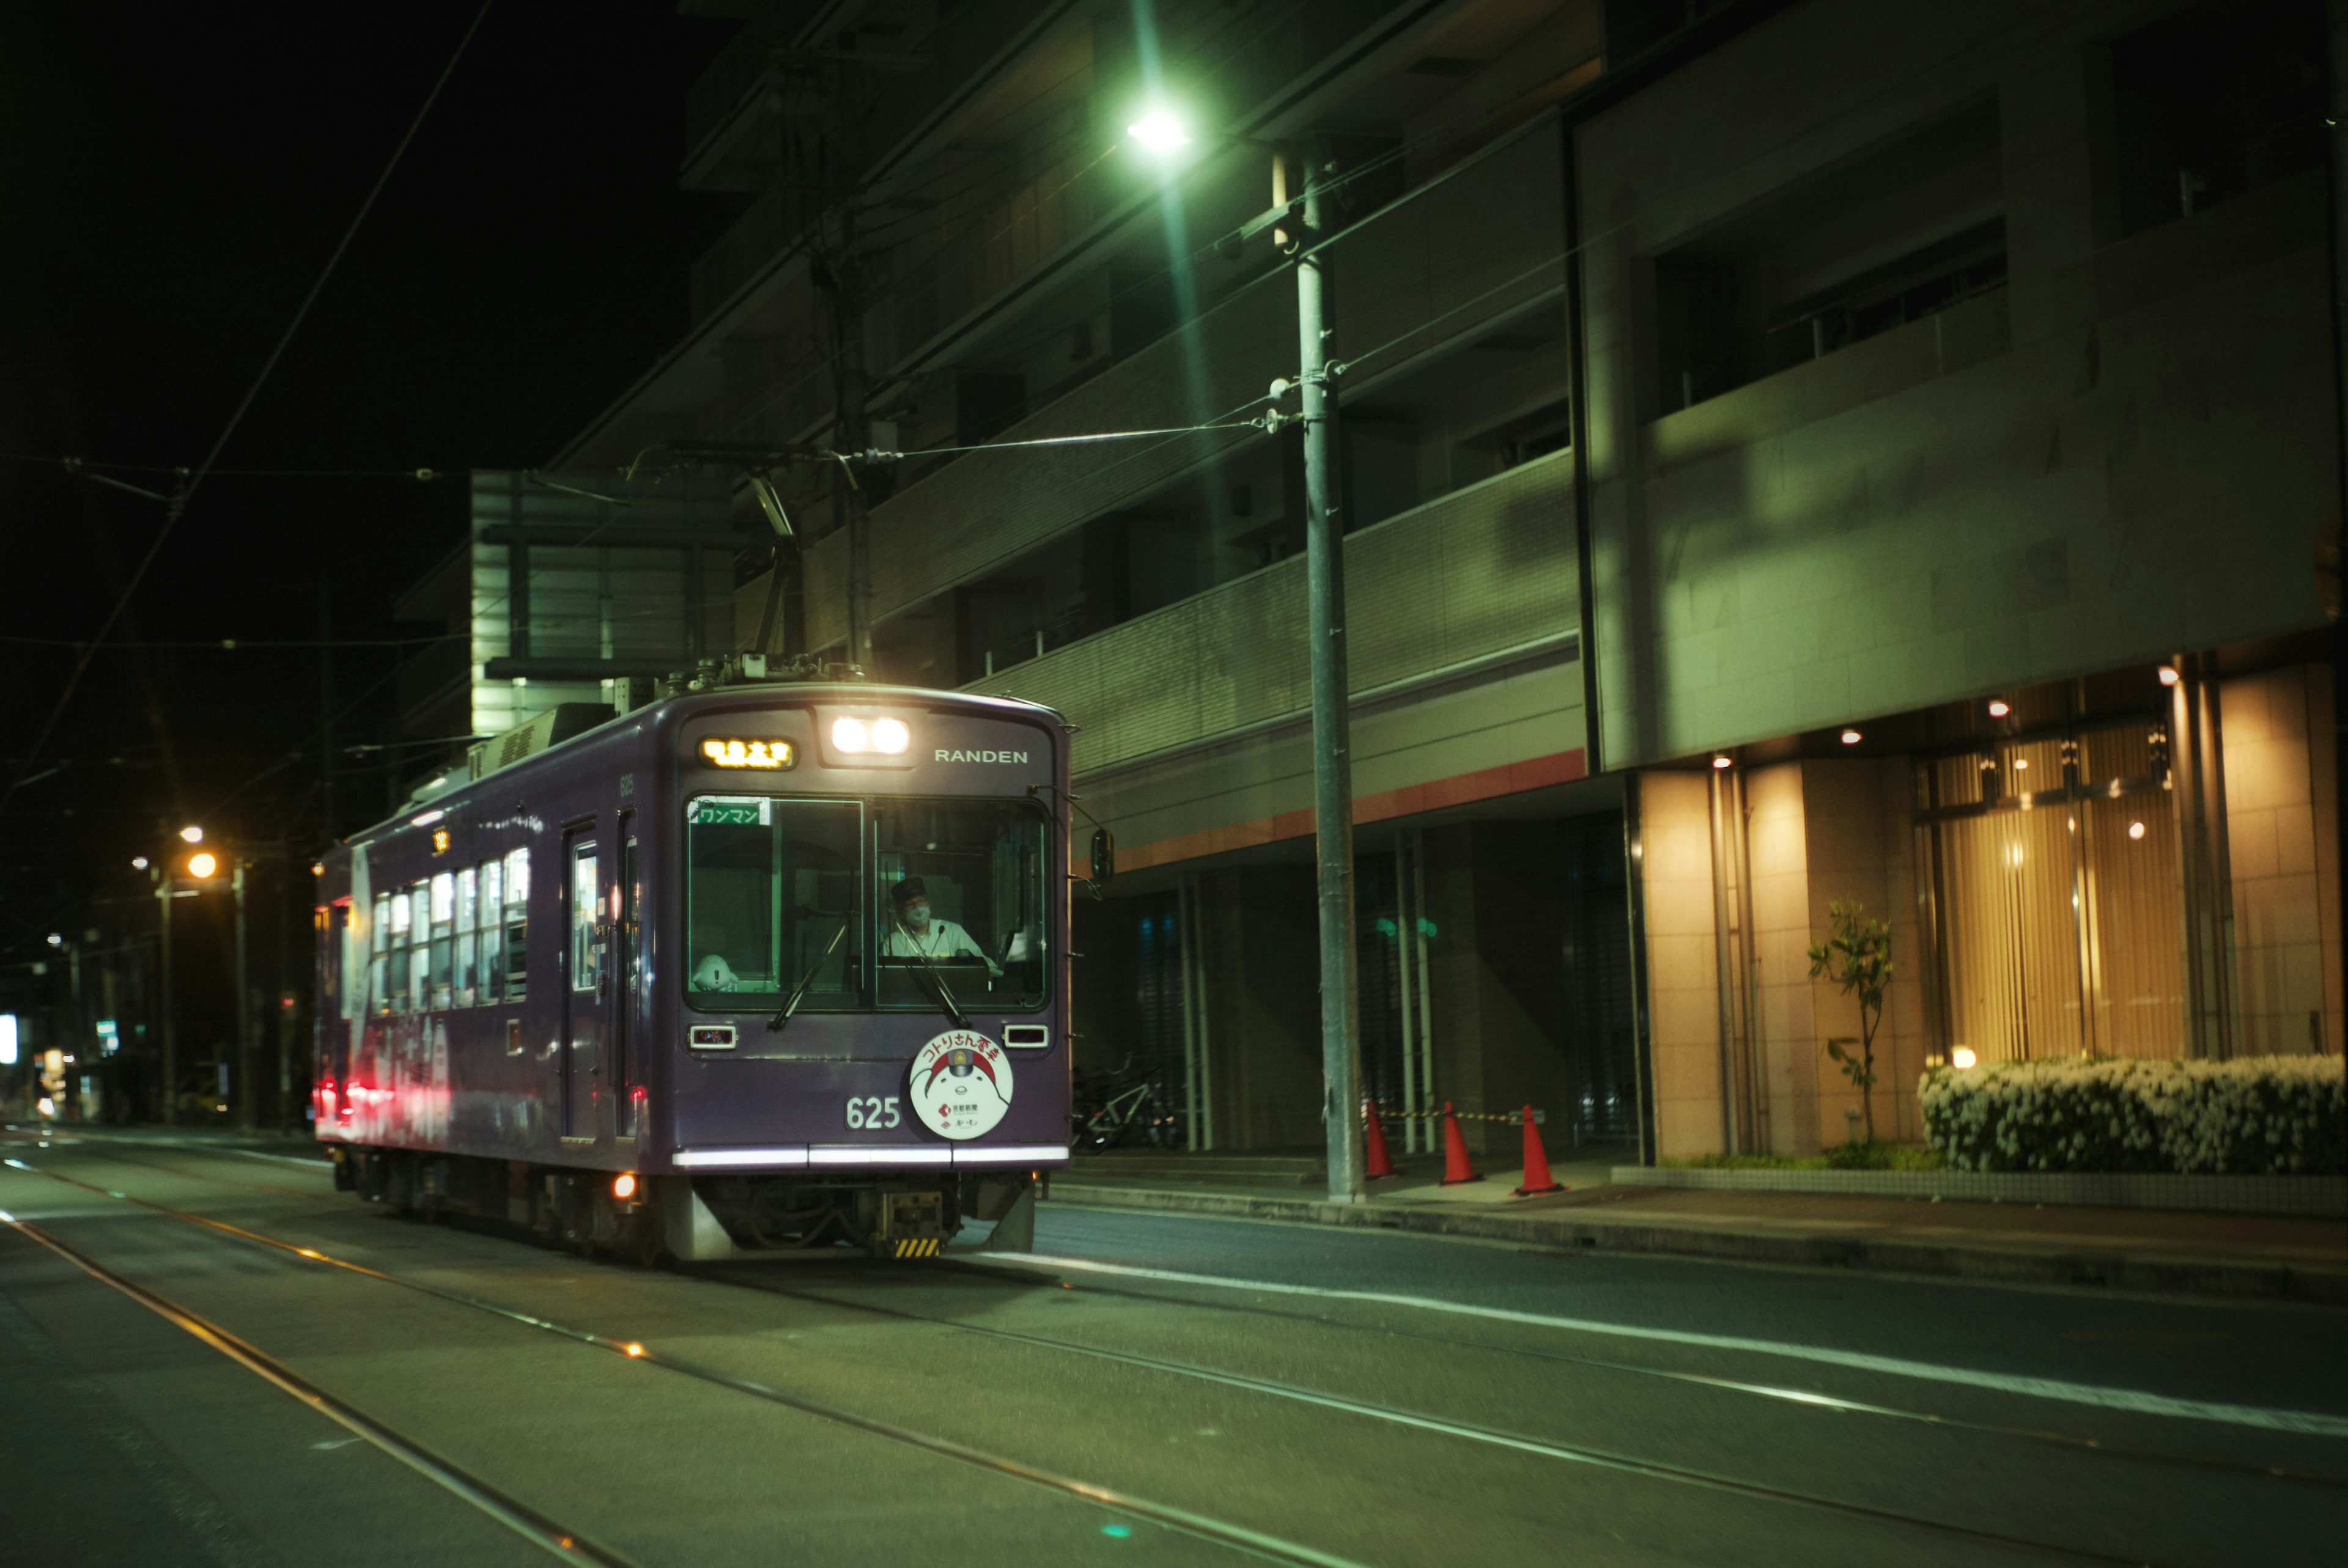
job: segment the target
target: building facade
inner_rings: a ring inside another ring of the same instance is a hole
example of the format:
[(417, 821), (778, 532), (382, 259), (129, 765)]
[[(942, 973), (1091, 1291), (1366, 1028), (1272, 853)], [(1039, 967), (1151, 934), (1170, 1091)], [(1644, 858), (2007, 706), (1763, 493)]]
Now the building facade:
[[(2307, 0), (1994, 0), (1928, 13), (1853, 0), (1431, 0), (1397, 4), (875, 3), (754, 6), (689, 103), (688, 183), (734, 193), (743, 215), (694, 272), (692, 333), (549, 465), (609, 472), (663, 442), (744, 451), (734, 514), (792, 518), (793, 546), (741, 559), (733, 644), (868, 661), (876, 677), (1047, 702), (1076, 723), (1077, 794), (1119, 842), (1117, 880), (1079, 912), (1082, 1057), (1153, 1081), (1175, 1143), (1220, 1150), (1320, 1144), (1301, 444), (1293, 423), (1297, 292), (1272, 195), (1315, 171), (1338, 384), (1365, 1080), (1394, 1110), (1545, 1108), (1552, 1148), (1805, 1153), (1849, 1136), (1857, 1096), (1823, 1049), (1859, 1019), (1806, 957), (1840, 900), (1889, 922), (1895, 962), (1874, 1109), (1885, 1136), (1921, 1137), (1912, 1089), (1928, 1063), (2096, 1053), (2165, 1057), (2343, 1050), (2333, 657), (2342, 479), (2325, 7)], [(1152, 109), (1179, 116), (1192, 140), (1155, 160), (1126, 128)]]

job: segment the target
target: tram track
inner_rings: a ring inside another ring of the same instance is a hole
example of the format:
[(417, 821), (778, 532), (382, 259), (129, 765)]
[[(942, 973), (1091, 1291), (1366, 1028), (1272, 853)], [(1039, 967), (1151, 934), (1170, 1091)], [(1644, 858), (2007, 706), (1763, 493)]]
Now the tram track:
[[(2348, 1475), (2286, 1465), (2252, 1463), (2034, 1427), (1983, 1421), (1835, 1396), (1822, 1391), (1624, 1361), (1529, 1345), (1505, 1345), (1462, 1336), (1355, 1323), (1324, 1313), (1284, 1310), (1252, 1303), (1200, 1299), (1099, 1282), (1061, 1280), (1069, 1288), (1101, 1296), (1419, 1342), (1503, 1357), (1517, 1357), (1743, 1396), (1820, 1411), (1911, 1423), (1945, 1430), (2024, 1441), (2081, 1455), (2337, 1491), (2348, 1491)], [(272, 1192), (314, 1201), (318, 1194), (246, 1178), (226, 1177), (90, 1149), (94, 1156), (219, 1184)], [(1020, 1266), (948, 1257), (947, 1266), (991, 1280), (1026, 1276), (1034, 1272)], [(801, 1294), (726, 1271), (711, 1271), (698, 1276), (788, 1296)], [(980, 1334), (1004, 1334), (950, 1318), (908, 1315)], [(1092, 1347), (1052, 1341), (1059, 1348), (1090, 1355)], [(805, 1296), (835, 1306), (863, 1307), (847, 1299)]]
[(185, 1307), (120, 1275), (36, 1224), (0, 1209), (0, 1223), (143, 1307), (430, 1481), (519, 1536), (567, 1563), (602, 1568), (636, 1568), (633, 1562), (588, 1538), (309, 1381), (256, 1347)]
[[(654, 1350), (640, 1342), (616, 1339), (459, 1292), (379, 1270), (252, 1229), (190, 1213), (8, 1158), (6, 1165), (221, 1236), (297, 1257), (598, 1349), (640, 1365), (744, 1395), (1035, 1486), (1130, 1520), (1144, 1522), (1262, 1560), (1321, 1568), (1366, 1568), (1356, 1561), (1236, 1523), (1052, 1471), (948, 1438), (835, 1406)], [(186, 1307), (116, 1273), (32, 1222), (0, 1210), (0, 1220), (289, 1392), (491, 1512), (493, 1504), (508, 1505), (520, 1522), (542, 1521), (549, 1535), (523, 1533), (551, 1550), (599, 1553), (574, 1532), (568, 1532), (309, 1383), (258, 1350)], [(572, 1561), (633, 1568), (626, 1560), (608, 1553), (573, 1556)], [(474, 1485), (484, 1501), (477, 1501), (460, 1488)]]
[[(2275, 1481), (2335, 1491), (2348, 1491), (2348, 1473), (2319, 1471), (2281, 1465), (2254, 1464), (2044, 1429), (1982, 1421), (1839, 1397), (1814, 1389), (1760, 1383), (1678, 1368), (1632, 1363), (1522, 1344), (1505, 1345), (1467, 1337), (1354, 1322), (1325, 1313), (1285, 1310), (1250, 1303), (1200, 1299), (1097, 1283), (1064, 1281), (1068, 1289), (1167, 1307), (1182, 1307), (1203, 1312), (1259, 1318), (1508, 1357), (1516, 1357), (1748, 1396), (1817, 1410), (1910, 1422), (1946, 1430), (2026, 1441), (2080, 1454), (2262, 1481)], [(949, 1258), (949, 1265), (992, 1278), (1001, 1278), (1006, 1266)]]
[(1292, 1383), (1157, 1357), (994, 1327), (758, 1282), (742, 1282), (749, 1287), (782, 1296), (951, 1329), (994, 1340), (1045, 1348), (1253, 1392), (1515, 1451), (1776, 1503), (1793, 1505), (1852, 1519), (1911, 1527), (1984, 1545), (2071, 1561), (2159, 1566), (2153, 1559), (2031, 1539), (1639, 1458), (1584, 1444), (1566, 1443), (1475, 1423), (1375, 1404)]
[[(1536, 1457), (1866, 1522), (1920, 1532), (1936, 1538), (2051, 1560), (2157, 1566), (2153, 1559), (1986, 1530), (1961, 1523), (1435, 1415), (1377, 1405), (1305, 1386), (1134, 1352), (980, 1325), (713, 1272), (697, 1276), (787, 1298), (1122, 1365)], [(254, 1230), (109, 1189), (12, 1158), (6, 1164), (237, 1242), (264, 1247), (558, 1337), (637, 1362), (1055, 1491), (1115, 1512), (1265, 1559), (1331, 1568), (1361, 1568), (1350, 1560), (1208, 1516), (1065, 1475), (654, 1350), (640, 1342), (620, 1340), (457, 1291), (395, 1275)], [(182, 1171), (199, 1180), (283, 1192), (292, 1190)], [(1649, 1370), (1580, 1358), (1560, 1358), (1601, 1369), (1639, 1372)], [(1730, 1391), (1755, 1391), (1730, 1380), (1677, 1375)], [(2348, 1484), (2332, 1477), (2290, 1476), (2334, 1488)], [(1480, 1350), (1514, 1354), (1514, 1348), (1456, 1341)], [(2274, 1479), (2270, 1471), (2218, 1465), (2250, 1475)], [(2108, 1449), (2091, 1449), (2112, 1457), (2137, 1457)], [(149, 1162), (128, 1162), (149, 1169), (170, 1170)]]

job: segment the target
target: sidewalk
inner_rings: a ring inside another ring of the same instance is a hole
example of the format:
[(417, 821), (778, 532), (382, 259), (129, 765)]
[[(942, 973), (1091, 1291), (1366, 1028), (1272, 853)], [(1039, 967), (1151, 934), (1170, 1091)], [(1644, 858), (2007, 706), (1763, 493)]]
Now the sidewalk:
[(1460, 1187), (1441, 1187), (1439, 1160), (1423, 1155), (1397, 1162), (1403, 1175), (1375, 1184), (1365, 1205), (1327, 1204), (1320, 1163), (1305, 1156), (1136, 1156), (1115, 1153), (1081, 1159), (1049, 1182), (1051, 1203), (1363, 1227), (1509, 1242), (1527, 1246), (1678, 1255), (1781, 1265), (1849, 1267), (1993, 1281), (2096, 1286), (2138, 1291), (2276, 1298), (2348, 1306), (2348, 1225), (2335, 1221), (2245, 1215), (1612, 1185), (1610, 1161), (1552, 1165), (1567, 1193), (1523, 1199), (1510, 1196), (1519, 1174), (1512, 1166)]

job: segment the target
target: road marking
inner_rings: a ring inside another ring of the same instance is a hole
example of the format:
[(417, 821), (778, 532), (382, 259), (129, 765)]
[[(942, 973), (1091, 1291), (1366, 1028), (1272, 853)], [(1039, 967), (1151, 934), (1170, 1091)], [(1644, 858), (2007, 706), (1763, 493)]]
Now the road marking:
[[(805, 1398), (666, 1356), (637, 1343), (618, 1341), (448, 1289), (335, 1257), (270, 1235), (136, 1197), (123, 1200), (149, 1212), (628, 1357), (638, 1363), (685, 1375), (1040, 1486), (1256, 1557), (1320, 1568), (1367, 1568), (1365, 1563), (1231, 1522), (1070, 1477)], [(274, 1381), (281, 1379), (239, 1352), (267, 1361), (257, 1350), (116, 1275), (32, 1225), (0, 1210), (0, 1219)], [(388, 1435), (367, 1430), (374, 1423), (319, 1391), (302, 1384), (303, 1394), (332, 1419), (383, 1447)], [(5, 1163), (85, 1191), (103, 1191), (76, 1178), (10, 1160)], [(595, 1553), (567, 1533), (555, 1538), (561, 1549)], [(417, 1460), (394, 1448), (395, 1456), (415, 1465)], [(294, 1375), (269, 1364), (287, 1379)]]
[(350, 1432), (352, 1441), (363, 1440), (427, 1478), (528, 1541), (568, 1563), (595, 1564), (602, 1568), (633, 1568), (628, 1560), (592, 1543), (527, 1505), (460, 1470), (294, 1373), (290, 1368), (219, 1326), (117, 1274), (35, 1224), (0, 1211), (1, 1222), (177, 1327)]
[(1472, 1305), (1408, 1295), (1243, 1279), (1043, 1255), (992, 1255), (986, 1263), (1049, 1271), (1079, 1271), (1179, 1284), (1406, 1307), (1577, 1333), (1780, 1357), (1859, 1370), (2141, 1414), (2204, 1420), (2262, 1430), (2336, 1438), (2348, 1437), (2348, 1416), (2186, 1399), (2139, 1390), (1957, 1367), (1782, 1341), (1642, 1327)]
[(332, 1160), (322, 1156), (298, 1156), (277, 1154), (242, 1149), (231, 1149), (221, 1152), (235, 1153), (243, 1157), (300, 1166), (314, 1172), (331, 1171)]

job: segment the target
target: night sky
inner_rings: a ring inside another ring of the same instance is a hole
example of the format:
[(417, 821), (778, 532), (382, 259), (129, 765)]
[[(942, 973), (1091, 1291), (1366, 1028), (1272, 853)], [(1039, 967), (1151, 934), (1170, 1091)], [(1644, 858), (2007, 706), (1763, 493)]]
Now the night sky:
[[(252, 843), (283, 835), (305, 866), (318, 842), (319, 653), (136, 646), (184, 641), (315, 638), (320, 581), (331, 581), (336, 638), (364, 641), (418, 633), (391, 622), (393, 599), (462, 537), (467, 468), (538, 466), (684, 332), (686, 269), (731, 216), (725, 200), (677, 190), (684, 92), (732, 29), (653, 4), (498, 0), (312, 314), (221, 458), (221, 468), (440, 469), (444, 480), (213, 477), (203, 484), (0, 822), (0, 1004), (53, 929), (153, 917), (130, 860), (186, 820)], [(0, 7), (0, 167), (7, 202), (0, 261), (0, 513), (11, 639), (88, 639), (163, 520), (163, 507), (25, 458), (193, 466), (213, 443), (472, 19), (476, 0), (366, 8), (309, 5), (167, 6), (81, 2)], [(73, 665), (72, 648), (0, 641), (0, 755), (12, 780)], [(353, 645), (334, 652), (342, 745), (388, 738), (393, 648)], [(382, 813), (380, 773), (347, 780), (343, 832)], [(170, 475), (108, 467), (124, 480), (168, 490)]]

